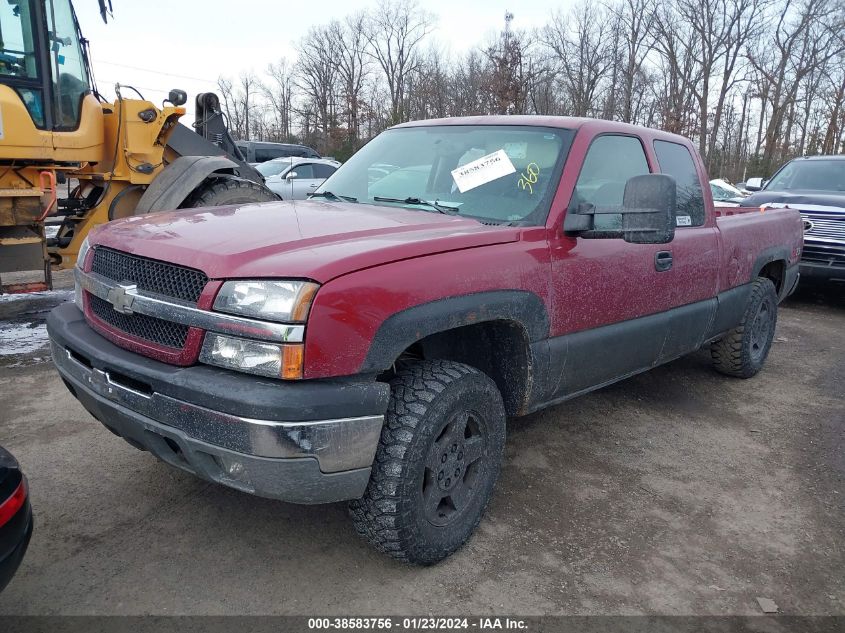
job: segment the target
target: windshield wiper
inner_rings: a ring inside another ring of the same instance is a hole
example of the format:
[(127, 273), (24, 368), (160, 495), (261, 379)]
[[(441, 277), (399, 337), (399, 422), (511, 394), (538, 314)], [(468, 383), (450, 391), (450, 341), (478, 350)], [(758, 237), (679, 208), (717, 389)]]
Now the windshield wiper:
[(357, 198), (349, 196), (339, 195), (334, 193), (330, 191), (323, 191), (319, 192), (316, 192), (309, 195), (309, 198), (323, 197), (336, 200), (340, 200), (348, 202), (358, 202)]
[(404, 199), (385, 197), (375, 196), (372, 200), (379, 202), (389, 202), (405, 204), (428, 206), (443, 214), (458, 215), (459, 211), (458, 207), (453, 207), (440, 204), (437, 200), (433, 201), (426, 201), (416, 197), (409, 197)]

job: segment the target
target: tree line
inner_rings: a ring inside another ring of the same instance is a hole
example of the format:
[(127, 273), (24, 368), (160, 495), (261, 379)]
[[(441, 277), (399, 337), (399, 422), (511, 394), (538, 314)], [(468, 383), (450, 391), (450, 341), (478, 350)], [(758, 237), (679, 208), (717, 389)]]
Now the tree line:
[(513, 28), (513, 14), (505, 14), (501, 33), (459, 55), (445, 54), (435, 41), (436, 19), (415, 0), (379, 0), (372, 8), (311, 27), (296, 45), (296, 63), (284, 59), (268, 64), (263, 73), (245, 72), (235, 79), (220, 77), (218, 85), (232, 132), (237, 138), (302, 143), (344, 160), (385, 127), (408, 120), (482, 114), (531, 114), (597, 117), (659, 128), (691, 137), (697, 144), (712, 176), (734, 180), (769, 175), (781, 162), (798, 155), (845, 153), (845, 0), (607, 0), (598, 3), (585, 0), (569, 9), (550, 12), (547, 25), (531, 30)]

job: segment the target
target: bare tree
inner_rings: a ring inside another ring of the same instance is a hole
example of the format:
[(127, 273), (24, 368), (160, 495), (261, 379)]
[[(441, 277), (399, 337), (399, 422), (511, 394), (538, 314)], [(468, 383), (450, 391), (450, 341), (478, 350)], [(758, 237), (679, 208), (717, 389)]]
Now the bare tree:
[(360, 136), (360, 114), (362, 94), (364, 83), (370, 71), (370, 59), (366, 52), (367, 40), (365, 36), (366, 14), (361, 11), (346, 17), (343, 22), (336, 20), (329, 24), (329, 33), (333, 41), (333, 48), (336, 52), (335, 64), (340, 80), (347, 126), (347, 134), (353, 150), (357, 149)]
[(218, 85), (231, 129), (238, 138), (296, 140), (317, 146), (321, 151), (345, 157), (390, 124), (407, 119), (502, 113), (568, 114), (605, 117), (655, 127), (690, 136), (700, 147), (711, 173), (730, 178), (769, 174), (776, 163), (803, 153), (845, 153), (845, 0), (602, 0), (602, 4), (581, 3), (565, 13), (554, 13), (545, 28), (529, 33), (516, 27), (517, 19), (509, 14), (505, 29), (489, 41), (451, 58), (427, 39), (434, 21), (415, 0), (381, 1), (374, 10), (338, 18), (310, 29), (299, 43), (297, 64), (290, 66), (284, 60), (268, 65), (260, 83), (252, 73), (243, 73), (234, 79), (220, 77)]
[(419, 48), (420, 44), (433, 28), (434, 18), (431, 14), (421, 8), (415, 0), (379, 0), (377, 7), (368, 17), (365, 35), (369, 45), (367, 50), (383, 71), (390, 98), (390, 117), (392, 122), (396, 123), (404, 120), (404, 111), (406, 84), (409, 75), (418, 69), (420, 63)]
[(824, 66), (845, 50), (845, 42), (842, 35), (845, 24), (840, 3), (830, 0), (784, 0), (776, 15), (773, 31), (763, 47), (762, 43), (749, 52), (750, 61), (769, 86), (767, 97), (770, 114), (764, 136), (763, 157), (761, 167), (766, 171), (770, 171), (775, 161), (785, 158), (781, 143), (785, 122), (797, 98), (800, 85), (814, 69)]
[(218, 86), (223, 99), (223, 107), (229, 122), (230, 127), (236, 137), (248, 141), (253, 130), (252, 126), (254, 122), (251, 117), (252, 113), (256, 106), (255, 99), (257, 95), (259, 83), (251, 72), (244, 72), (239, 76), (237, 87), (229, 78), (219, 77)]
[[(636, 121), (636, 113), (639, 109), (639, 104), (644, 98), (643, 91), (634, 89), (643, 76), (643, 66), (654, 45), (653, 32), (653, 23), (655, 7), (655, 0), (621, 0), (616, 4), (608, 4), (608, 10), (615, 20), (621, 46), (619, 69), (621, 89), (619, 109), (619, 118), (624, 122), (632, 123)], [(615, 87), (616, 81), (611, 83)]]
[(605, 8), (584, 1), (566, 15), (558, 12), (553, 15), (551, 23), (542, 30), (541, 38), (557, 58), (558, 72), (568, 98), (571, 114), (575, 116), (588, 116), (596, 110), (599, 100), (603, 80), (607, 78), (613, 62), (612, 52), (606, 44), (606, 37), (610, 33)]
[(701, 74), (699, 59), (700, 55), (700, 44), (693, 34), (693, 29), (677, 13), (671, 5), (663, 2), (654, 11), (654, 47), (659, 55), (660, 81), (655, 90), (660, 112), (660, 125), (668, 131), (680, 134), (689, 134), (696, 127), (695, 120), (691, 115), (695, 110), (696, 85), (699, 81)]
[(321, 142), (326, 144), (331, 128), (335, 125), (334, 110), (338, 76), (336, 59), (339, 53), (337, 40), (333, 36), (330, 26), (312, 27), (298, 45), (297, 78), (298, 84), (303, 91), (316, 117), (316, 124), (322, 136)]
[(292, 139), (292, 124), (294, 89), (294, 82), (292, 73), (286, 60), (282, 58), (276, 63), (269, 63), (265, 73), (269, 81), (262, 85), (262, 93), (272, 112), (274, 118), (273, 131), (273, 140), (288, 141)]

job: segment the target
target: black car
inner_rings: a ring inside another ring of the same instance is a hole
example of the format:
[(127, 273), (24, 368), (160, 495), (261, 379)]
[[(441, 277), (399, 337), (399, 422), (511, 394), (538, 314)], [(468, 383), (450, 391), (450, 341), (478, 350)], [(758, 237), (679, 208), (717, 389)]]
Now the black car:
[(236, 141), (236, 145), (243, 155), (245, 161), (253, 164), (265, 162), (277, 158), (302, 157), (307, 158), (321, 158), (320, 154), (312, 148), (303, 145), (257, 141)]
[(17, 570), (27, 549), (33, 530), (33, 518), (28, 494), (27, 481), (14, 457), (0, 446), (0, 592), (4, 589)]
[(797, 158), (787, 163), (777, 171), (771, 179), (764, 183), (758, 178), (748, 180), (745, 188), (757, 192), (741, 201), (740, 205), (744, 207), (760, 207), (764, 205), (786, 205), (799, 211), (804, 221), (804, 245), (800, 263), (800, 272), (803, 277), (845, 280), (845, 156), (816, 156)]

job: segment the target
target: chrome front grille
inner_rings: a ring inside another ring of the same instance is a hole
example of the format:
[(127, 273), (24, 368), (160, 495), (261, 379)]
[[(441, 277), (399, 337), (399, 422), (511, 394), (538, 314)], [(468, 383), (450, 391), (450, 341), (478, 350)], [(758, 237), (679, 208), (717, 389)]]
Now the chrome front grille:
[(803, 252), (801, 262), (818, 266), (845, 267), (845, 211), (827, 210), (802, 210), (801, 214), (804, 225), (804, 239)]
[(828, 212), (819, 211), (807, 212), (802, 211), (801, 215), (804, 222), (804, 232), (805, 240), (820, 240), (837, 242), (845, 244), (845, 211), (841, 212), (832, 211)]
[[(141, 291), (165, 300), (172, 299), (182, 304), (195, 306), (208, 281), (207, 276), (201, 271), (130, 254), (104, 247), (94, 247), (91, 272), (105, 281), (119, 285), (135, 285), (134, 291)], [(87, 295), (88, 316), (99, 321), (100, 326), (112, 331), (114, 335), (124, 334), (172, 353), (180, 353), (185, 347), (188, 339), (189, 325), (130, 310), (117, 309), (109, 296), (96, 294), (89, 291)]]
[(207, 276), (201, 271), (168, 263), (129, 254), (103, 247), (95, 247), (91, 271), (120, 283), (128, 281), (137, 285), (138, 289), (196, 304), (208, 281)]
[(141, 314), (124, 314), (116, 311), (110, 303), (94, 295), (89, 294), (88, 301), (91, 312), (96, 318), (115, 329), (139, 339), (145, 340), (160, 346), (181, 350), (185, 345), (188, 333), (188, 326), (171, 322)]

